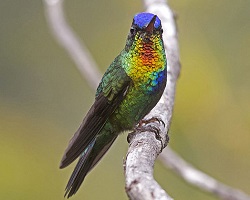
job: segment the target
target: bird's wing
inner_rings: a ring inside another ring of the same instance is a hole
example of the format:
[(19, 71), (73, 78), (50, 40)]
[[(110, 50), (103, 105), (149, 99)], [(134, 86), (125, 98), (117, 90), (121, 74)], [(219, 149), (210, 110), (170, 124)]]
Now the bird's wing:
[(97, 134), (98, 134), (105, 124), (110, 115), (111, 115), (120, 104), (126, 94), (131, 83), (131, 79), (129, 78), (124, 70), (113, 62), (104, 75), (100, 84), (97, 90), (96, 98), (94, 103), (88, 112), (82, 123), (70, 141), (61, 161), (60, 168), (63, 168), (67, 166), (75, 160), (88, 146), (92, 142), (93, 142)]

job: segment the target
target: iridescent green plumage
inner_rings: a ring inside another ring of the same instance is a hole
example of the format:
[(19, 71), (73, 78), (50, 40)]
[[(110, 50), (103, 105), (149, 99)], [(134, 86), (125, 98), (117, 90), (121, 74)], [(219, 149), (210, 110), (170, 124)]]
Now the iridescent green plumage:
[(105, 73), (97, 89), (95, 101), (83, 121), (81, 125), (71, 140), (61, 162), (60, 169), (67, 166), (80, 156), (79, 160), (66, 187), (66, 191), (65, 195), (69, 197), (76, 193), (87, 174), (103, 156), (110, 147), (118, 135), (124, 131), (133, 129), (138, 122), (154, 107), (159, 100), (165, 88), (167, 76), (167, 66), (166, 59), (162, 37), (162, 30), (161, 23), (158, 17), (150, 13), (140, 13), (135, 16), (131, 28), (124, 50), (119, 54), (111, 64)]

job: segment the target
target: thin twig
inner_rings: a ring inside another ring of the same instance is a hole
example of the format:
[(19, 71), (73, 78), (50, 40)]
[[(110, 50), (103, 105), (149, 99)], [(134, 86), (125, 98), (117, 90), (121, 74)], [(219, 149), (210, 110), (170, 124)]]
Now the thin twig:
[(241, 191), (228, 186), (222, 183), (202, 172), (198, 170), (181, 158), (179, 155), (169, 148), (163, 150), (159, 157), (160, 161), (167, 167), (173, 170), (174, 171), (186, 181), (190, 184), (191, 184), (205, 191), (213, 194), (224, 200), (250, 200), (250, 196), (249, 196)]
[(63, 46), (70, 56), (75, 63), (77, 68), (82, 76), (86, 79), (88, 83), (91, 88), (96, 89), (101, 78), (100, 72), (94, 60), (86, 47), (74, 33), (66, 21), (64, 17), (63, 6), (63, 0), (43, 0), (46, 10), (46, 17), (52, 31), (56, 40), (57, 40), (59, 44)]

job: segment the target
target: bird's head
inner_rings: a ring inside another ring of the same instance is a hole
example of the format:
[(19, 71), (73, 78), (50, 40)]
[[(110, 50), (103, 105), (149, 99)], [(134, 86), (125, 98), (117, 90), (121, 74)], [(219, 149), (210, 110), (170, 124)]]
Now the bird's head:
[(127, 46), (128, 48), (132, 46), (134, 44), (141, 44), (154, 43), (154, 40), (157, 38), (161, 40), (162, 36), (163, 30), (162, 31), (161, 21), (158, 17), (158, 16), (151, 13), (139, 13), (134, 16), (127, 42)]
[(131, 77), (135, 84), (142, 85), (147, 85), (149, 77), (158, 77), (157, 73), (161, 72), (167, 67), (164, 45), (162, 38), (162, 34), (163, 32), (160, 19), (159, 20), (158, 16), (151, 13), (140, 13), (134, 16), (133, 20), (124, 51), (126, 56), (125, 57), (123, 66), (130, 78)]

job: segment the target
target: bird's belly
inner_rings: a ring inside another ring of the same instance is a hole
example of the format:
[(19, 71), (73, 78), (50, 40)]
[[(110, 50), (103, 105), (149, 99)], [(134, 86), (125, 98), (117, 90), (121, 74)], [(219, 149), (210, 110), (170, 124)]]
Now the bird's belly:
[(126, 96), (120, 105), (112, 115), (110, 118), (110, 123), (111, 121), (112, 125), (116, 127), (116, 130), (124, 131), (125, 130), (129, 130), (133, 128), (145, 115), (149, 113), (159, 100), (163, 92), (159, 91), (155, 91), (154, 93), (149, 94), (148, 91), (140, 89), (132, 88), (131, 88)]

